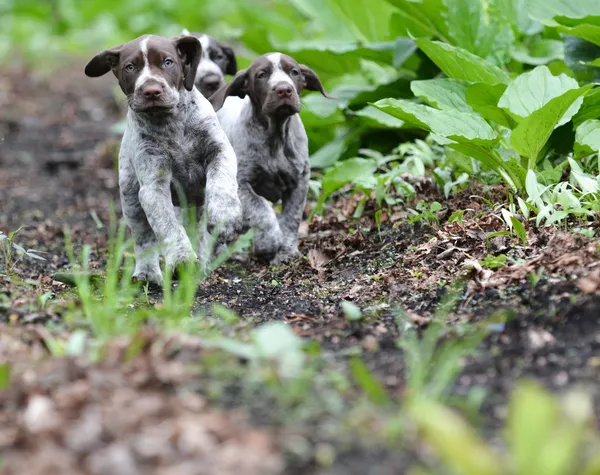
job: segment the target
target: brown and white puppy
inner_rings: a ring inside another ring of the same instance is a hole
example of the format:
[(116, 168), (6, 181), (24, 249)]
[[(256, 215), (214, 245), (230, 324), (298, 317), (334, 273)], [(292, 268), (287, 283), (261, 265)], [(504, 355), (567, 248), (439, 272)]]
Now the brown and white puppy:
[[(193, 205), (198, 207), (199, 216), (206, 210), (209, 229), (219, 224), (221, 228), (221, 242), (230, 240), (241, 224), (241, 205), (238, 197), (236, 176), (237, 166), (235, 154), (209, 102), (194, 86), (195, 74), (202, 54), (200, 40), (190, 35), (172, 39), (156, 36), (146, 35), (129, 42), (99, 53), (86, 65), (85, 74), (91, 77), (102, 76), (112, 70), (127, 98), (129, 107), (126, 126), (119, 154), (119, 179), (121, 202), (125, 219), (133, 234), (136, 259), (135, 278), (161, 284), (162, 275), (159, 263), (159, 251), (164, 254), (167, 267), (171, 269), (181, 263), (197, 260), (197, 255), (183, 227), (178, 220), (174, 205)], [(207, 236), (207, 229), (203, 227), (198, 232), (201, 250)], [(204, 265), (208, 256), (204, 251), (202, 255)]]
[[(269, 53), (258, 58), (245, 70), (240, 71), (231, 82), (210, 98), (220, 121), (237, 154), (239, 194), (243, 209), (244, 227), (256, 229), (254, 251), (256, 255), (275, 264), (282, 263), (298, 255), (298, 231), (306, 201), (310, 174), (307, 136), (299, 114), (301, 109), (300, 94), (303, 90), (320, 91), (324, 96), (329, 97), (316, 74), (307, 66), (298, 64), (292, 57), (279, 53)], [(270, 204), (282, 201), (282, 212), (278, 218)]]
[(197, 70), (195, 82), (196, 86), (205, 97), (209, 97), (225, 84), (225, 75), (235, 75), (237, 72), (237, 63), (234, 51), (229, 45), (219, 42), (213, 37), (209, 35), (201, 33), (189, 32), (185, 29), (183, 34), (195, 36), (199, 39), (202, 47), (202, 55)]

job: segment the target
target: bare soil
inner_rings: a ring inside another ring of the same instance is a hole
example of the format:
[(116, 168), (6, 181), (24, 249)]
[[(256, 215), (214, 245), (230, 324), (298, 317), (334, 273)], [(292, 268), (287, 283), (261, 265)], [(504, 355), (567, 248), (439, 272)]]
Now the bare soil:
[[(73, 299), (66, 286), (52, 277), (69, 266), (63, 232), (67, 225), (77, 250), (84, 244), (92, 246), (92, 265), (101, 271), (106, 260), (111, 205), (120, 216), (114, 161), (119, 139), (110, 129), (125, 114), (111, 77), (89, 81), (77, 66), (45, 78), (23, 68), (0, 75), (0, 230), (6, 233), (25, 225), (17, 240), (24, 247), (45, 252), (46, 262), (26, 258), (14, 267), (16, 278), (0, 277), (0, 362), (12, 366), (12, 385), (0, 395), (0, 473), (15, 474), (252, 474), (290, 473), (373, 474), (403, 473), (420, 451), (400, 450), (347, 433), (328, 430), (327, 416), (295, 426), (277, 413), (275, 402), (259, 393), (251, 397), (230, 387), (217, 399), (211, 393), (206, 375), (189, 366), (210, 357), (210, 351), (193, 337), (172, 339), (146, 328), (139, 337), (140, 353), (128, 359), (125, 341), (112, 342), (99, 362), (49, 356), (48, 340), (69, 331), (61, 322)], [(201, 285), (197, 300), (199, 309), (217, 302), (229, 306), (249, 326), (272, 320), (286, 321), (304, 339), (318, 342), (326, 355), (343, 366), (353, 349), (360, 348), (365, 361), (393, 398), (401, 398), (406, 390), (397, 309), (402, 306), (415, 326), (425, 326), (451, 282), (464, 279), (461, 301), (448, 318), (456, 327), (503, 317), (474, 356), (466, 359), (452, 393), (467, 396), (475, 387), (485, 395), (477, 417), (486, 436), (494, 440), (506, 414), (507, 397), (518, 378), (531, 376), (556, 392), (581, 384), (594, 393), (597, 422), (600, 427), (600, 267), (598, 242), (555, 228), (528, 228), (527, 244), (509, 235), (485, 240), (490, 233), (506, 229), (498, 213), (488, 205), (507, 201), (503, 187), (476, 185), (447, 199), (427, 179), (413, 180), (418, 190), (417, 199), (382, 215), (380, 230), (374, 222), (375, 206), (370, 201), (361, 220), (351, 219), (358, 202), (348, 191), (337, 194), (325, 214), (304, 227), (300, 249), (305, 257), (281, 268), (268, 268), (255, 262), (226, 264)], [(442, 202), (438, 224), (424, 221), (410, 225), (406, 219), (418, 200)], [(369, 318), (349, 322), (340, 308), (344, 299), (358, 305)], [(477, 264), (489, 254), (509, 256), (507, 266), (492, 270)], [(455, 210), (467, 210), (461, 223), (447, 220)], [(54, 296), (46, 306), (40, 305), (38, 298), (49, 291)]]

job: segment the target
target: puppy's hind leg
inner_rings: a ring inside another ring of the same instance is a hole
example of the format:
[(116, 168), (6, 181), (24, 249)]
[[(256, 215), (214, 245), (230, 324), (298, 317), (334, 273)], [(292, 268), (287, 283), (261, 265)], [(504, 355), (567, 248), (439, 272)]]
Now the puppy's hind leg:
[(134, 241), (134, 247), (136, 262), (133, 278), (139, 281), (147, 281), (162, 287), (163, 277), (160, 267), (159, 252), (159, 243), (152, 229), (140, 204), (138, 198), (139, 186), (137, 183), (130, 183), (128, 187), (121, 184), (121, 203), (125, 219), (128, 226), (131, 230)]

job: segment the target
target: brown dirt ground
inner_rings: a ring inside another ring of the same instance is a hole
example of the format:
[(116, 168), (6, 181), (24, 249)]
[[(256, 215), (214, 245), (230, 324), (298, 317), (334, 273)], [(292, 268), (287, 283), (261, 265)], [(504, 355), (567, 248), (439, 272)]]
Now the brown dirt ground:
[[(315, 425), (290, 432), (275, 421), (265, 400), (249, 402), (233, 393), (219, 402), (208, 400), (196, 373), (185, 364), (202, 359), (208, 351), (193, 337), (176, 340), (186, 351), (169, 352), (170, 340), (146, 330), (140, 337), (144, 349), (131, 360), (124, 356), (126, 342), (113, 342), (101, 363), (48, 357), (47, 332), (57, 332), (68, 300), (64, 285), (51, 276), (68, 266), (62, 229), (68, 225), (76, 247), (91, 245), (93, 265), (101, 270), (105, 259), (111, 202), (119, 210), (114, 158), (119, 139), (109, 131), (122, 114), (112, 79), (87, 80), (78, 68), (64, 68), (60, 74), (44, 78), (24, 69), (0, 74), (0, 230), (7, 232), (25, 224), (18, 241), (22, 246), (45, 252), (47, 262), (25, 259), (14, 268), (23, 285), (0, 276), (0, 361), (13, 364), (13, 385), (0, 395), (0, 456), (4, 463), (1, 474), (150, 474), (403, 473), (410, 457), (381, 445), (347, 446)], [(529, 227), (527, 245), (509, 237), (494, 238), (486, 247), (486, 235), (504, 229), (499, 215), (485, 203), (506, 200), (502, 187), (475, 186), (445, 200), (428, 180), (415, 180), (419, 199), (441, 201), (440, 225), (406, 223), (408, 204), (383, 215), (380, 233), (375, 224), (372, 202), (359, 221), (350, 219), (358, 201), (347, 192), (339, 193), (324, 217), (316, 217), (305, 230), (300, 246), (305, 257), (281, 268), (268, 268), (253, 262), (227, 264), (201, 285), (197, 306), (223, 302), (251, 325), (272, 320), (287, 321), (298, 335), (317, 342), (335, 361), (345, 362), (350, 348), (361, 347), (367, 364), (394, 397), (405, 392), (402, 353), (395, 343), (400, 335), (394, 309), (403, 305), (414, 324), (425, 325), (448, 284), (462, 277), (467, 283), (458, 306), (448, 318), (457, 325), (484, 320), (501, 311), (514, 317), (485, 339), (479, 352), (467, 359), (452, 392), (461, 396), (478, 387), (486, 393), (480, 413), (485, 433), (493, 437), (506, 414), (506, 399), (517, 378), (529, 375), (556, 391), (582, 384), (594, 392), (597, 422), (600, 426), (600, 361), (600, 270), (598, 242), (556, 229)], [(501, 269), (470, 268), (464, 264), (500, 252), (509, 256), (511, 264)], [(312, 444), (310, 454), (298, 460), (285, 451), (290, 439), (302, 435)], [(372, 317), (359, 322), (346, 321), (339, 306), (344, 299), (353, 302)], [(315, 467), (323, 443), (334, 445), (338, 456), (326, 470)], [(447, 223), (452, 211), (467, 209), (462, 223)], [(36, 304), (36, 297), (50, 291), (55, 297), (43, 308)], [(535, 286), (527, 276), (541, 273)]]

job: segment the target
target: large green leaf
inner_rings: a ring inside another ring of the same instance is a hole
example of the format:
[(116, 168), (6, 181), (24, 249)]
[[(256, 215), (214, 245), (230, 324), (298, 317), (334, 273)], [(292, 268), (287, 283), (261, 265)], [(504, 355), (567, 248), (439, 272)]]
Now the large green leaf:
[(397, 8), (396, 12), (393, 14), (391, 22), (391, 30), (399, 36), (410, 36), (414, 37), (429, 36), (448, 41), (447, 35), (448, 33), (445, 17), (447, 10), (444, 4), (443, 0), (386, 0)]
[(390, 20), (392, 13), (395, 9), (388, 3), (384, 0), (355, 0), (351, 1), (343, 0), (322, 0), (321, 3), (328, 3), (336, 7), (354, 33), (356, 38), (365, 42), (372, 42), (396, 38), (390, 34), (389, 28)]
[(589, 85), (576, 89), (572, 89), (559, 96), (554, 98), (520, 122), (518, 126), (513, 130), (511, 137), (511, 144), (516, 151), (522, 156), (528, 158), (528, 168), (532, 169), (541, 158), (540, 154), (550, 137), (553, 131), (563, 120), (568, 110), (576, 114), (577, 110), (572, 111), (572, 107), (575, 102), (584, 95), (589, 92), (593, 85)]
[(473, 112), (472, 107), (467, 103), (466, 96), (467, 87), (471, 84), (466, 81), (454, 79), (448, 79), (437, 79), (413, 81), (410, 86), (413, 93), (436, 108), (446, 110), (454, 110), (466, 112)]
[(501, 84), (492, 85), (481, 83), (475, 83), (467, 87), (466, 94), (466, 98), (467, 102), (472, 108), (476, 112), (486, 119), (497, 123), (506, 127), (513, 128), (514, 122), (512, 118), (502, 109), (497, 106), (500, 98), (506, 89), (507, 85)]
[(584, 19), (589, 16), (600, 16), (600, 3), (596, 0), (527, 0), (528, 13), (532, 17), (546, 24), (555, 26), (559, 19), (567, 19), (565, 18), (580, 20)]
[(575, 136), (576, 144), (575, 148), (579, 156), (594, 153), (600, 153), (600, 120), (587, 120), (577, 127)]
[[(539, 66), (529, 72), (520, 75), (508, 86), (499, 101), (498, 106), (508, 111), (518, 120), (522, 119), (531, 115), (534, 111), (538, 110), (553, 99), (561, 95), (570, 90), (577, 89), (578, 85), (577, 81), (563, 74), (556, 77), (552, 75), (549, 69), (545, 66)], [(581, 105), (582, 99), (562, 118), (557, 125), (562, 125), (568, 121), (577, 111)]]
[(488, 8), (483, 1), (463, 0), (443, 0), (448, 10), (446, 18), (448, 29), (448, 34), (453, 44), (481, 57), (486, 58), (493, 54), (503, 59), (508, 56), (509, 48), (515, 38), (509, 24), (502, 23), (499, 17), (492, 19), (495, 21), (490, 21)]
[(509, 75), (496, 66), (475, 55), (464, 49), (452, 46), (448, 44), (436, 41), (432, 41), (424, 38), (420, 38), (415, 41), (421, 50), (450, 78), (460, 79), (472, 82), (481, 82), (491, 84), (497, 84), (501, 83), (508, 84), (510, 81)]
[(371, 106), (368, 106), (356, 112), (355, 114), (360, 120), (361, 124), (375, 128), (390, 129), (397, 129), (404, 126), (404, 122), (401, 120)]
[(588, 120), (592, 119), (596, 119), (600, 118), (600, 88), (597, 88), (589, 94), (585, 96), (583, 103), (580, 109), (577, 114), (573, 118), (573, 122), (575, 126), (579, 126), (582, 123)]
[(528, 0), (529, 15), (547, 25), (556, 27), (561, 32), (572, 35), (577, 36), (595, 44), (600, 45), (600, 3), (596, 0), (579, 0), (575, 1), (567, 0)]
[(498, 136), (486, 121), (476, 114), (450, 110), (439, 110), (407, 100), (385, 99), (373, 104), (378, 109), (402, 120), (416, 125), (437, 135), (460, 142), (468, 142), (480, 145), (492, 145), (498, 141)]

